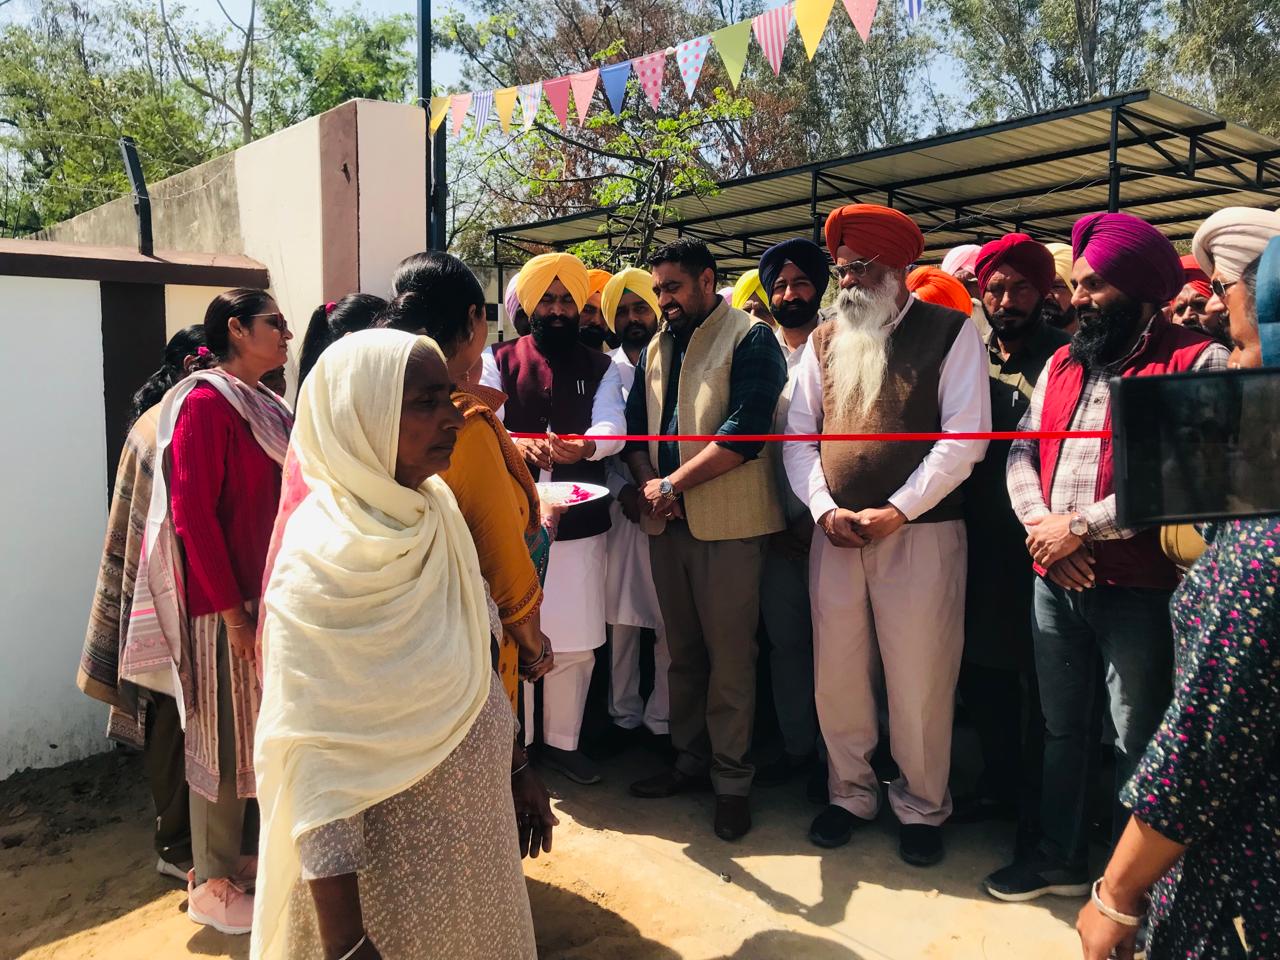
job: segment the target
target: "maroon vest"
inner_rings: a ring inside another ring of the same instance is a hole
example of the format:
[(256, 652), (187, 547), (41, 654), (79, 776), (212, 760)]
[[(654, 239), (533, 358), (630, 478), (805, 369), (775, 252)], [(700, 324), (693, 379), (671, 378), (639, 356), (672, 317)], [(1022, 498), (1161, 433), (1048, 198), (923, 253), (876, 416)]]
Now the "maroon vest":
[[(1160, 549), (1158, 528), (1149, 528), (1128, 539), (1096, 541), (1091, 544), (1095, 560), (1094, 571), (1097, 581), (1106, 585), (1172, 590), (1179, 582), (1177, 568)], [(1120, 377), (1147, 376), (1190, 371), (1200, 355), (1212, 342), (1208, 337), (1157, 317), (1143, 343), (1120, 372)], [(1068, 430), (1083, 389), (1085, 369), (1069, 357), (1069, 345), (1064, 345), (1055, 352), (1049, 363), (1040, 427), (1044, 431)], [(1054, 476), (1063, 440), (1040, 439), (1039, 446), (1041, 488), (1045, 503), (1049, 505)], [(1100, 441), (1099, 473), (1095, 493), (1097, 501), (1114, 493), (1114, 463), (1110, 436)], [(1104, 430), (1111, 429), (1110, 405), (1108, 400)], [(1037, 574), (1045, 572), (1036, 564)]]
[[(494, 360), (501, 377), (501, 388), (508, 396), (504, 411), (504, 424), (512, 433), (544, 433), (549, 429), (559, 434), (583, 434), (591, 427), (594, 398), (601, 381), (612, 362), (607, 355), (579, 344), (557, 357), (548, 357), (538, 350), (531, 335), (493, 345)], [(582, 539), (604, 533), (610, 528), (609, 498), (572, 507), (561, 517), (556, 540), (568, 541)], [(552, 480), (606, 485), (605, 461), (583, 461), (570, 465), (556, 465), (552, 472)]]

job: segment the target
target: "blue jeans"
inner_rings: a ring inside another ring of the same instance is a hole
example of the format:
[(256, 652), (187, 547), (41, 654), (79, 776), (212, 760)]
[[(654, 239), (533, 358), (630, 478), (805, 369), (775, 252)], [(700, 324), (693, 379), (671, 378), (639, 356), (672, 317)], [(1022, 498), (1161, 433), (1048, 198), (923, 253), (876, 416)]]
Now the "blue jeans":
[(1168, 591), (1100, 585), (1081, 592), (1069, 591), (1039, 577), (1034, 588), (1032, 623), (1037, 673), (1046, 728), (1045, 735), (1040, 854), (1047, 866), (1075, 871), (1087, 869), (1088, 835), (1085, 808), (1097, 697), (1096, 652), (1102, 656), (1110, 715), (1116, 734), (1116, 794), (1132, 774), (1160, 722), (1172, 696), (1173, 654)]

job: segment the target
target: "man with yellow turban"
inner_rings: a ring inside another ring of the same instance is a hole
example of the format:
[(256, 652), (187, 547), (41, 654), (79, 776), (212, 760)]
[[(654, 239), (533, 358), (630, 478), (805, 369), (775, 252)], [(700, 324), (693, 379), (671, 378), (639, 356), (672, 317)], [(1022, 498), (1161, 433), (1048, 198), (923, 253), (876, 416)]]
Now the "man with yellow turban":
[[(591, 284), (583, 262), (568, 254), (547, 253), (531, 259), (517, 275), (517, 295), (530, 323), (530, 335), (494, 345), (481, 382), (506, 394), (503, 418), (508, 431), (539, 436), (516, 441), (537, 480), (606, 484), (605, 459), (621, 450), (622, 441), (593, 441), (590, 435), (619, 435), (625, 431), (625, 409), (619, 371), (606, 355), (579, 341), (580, 316)], [(526, 687), (526, 737), (541, 733), (540, 758), (577, 783), (595, 783), (600, 777), (588, 759), (578, 750), (583, 714), (594, 662), (594, 650), (605, 642), (605, 573), (610, 519), (608, 502), (601, 500), (575, 507), (562, 518), (551, 550), (541, 611), (542, 627), (555, 652), (555, 665), (541, 681), (542, 730), (534, 731), (534, 691)], [(587, 439), (565, 440), (559, 434), (585, 435)]]
[[(810, 556), (817, 713), (829, 760), (829, 807), (812, 822), (808, 838), (819, 847), (847, 844), (856, 826), (875, 820), (882, 792), (869, 760), (878, 742), (877, 691), (881, 674), (887, 691), (892, 750), (902, 774), (889, 788), (889, 802), (899, 822), (899, 854), (905, 862), (924, 867), (942, 859), (941, 826), (952, 810), (948, 784), (955, 689), (963, 645), (966, 536), (958, 488), (987, 449), (986, 440), (896, 441), (794, 442), (784, 444), (783, 458), (791, 487), (820, 526)], [(967, 314), (918, 300), (905, 286), (906, 272), (925, 244), (920, 229), (906, 214), (883, 206), (853, 203), (831, 213), (824, 232), (840, 283), (833, 318), (816, 328), (797, 371), (786, 432), (802, 435), (989, 431), (990, 405), (982, 341)]]
[(767, 323), (771, 326), (775, 326), (776, 322), (770, 309), (770, 297), (762, 284), (759, 269), (750, 269), (741, 275), (733, 287), (731, 306)]
[(613, 329), (602, 312), (601, 303), (604, 288), (612, 277), (611, 273), (602, 269), (593, 268), (588, 270), (588, 282), (587, 297), (581, 311), (579, 339), (590, 348), (603, 351), (607, 343), (611, 348), (616, 347)]
[[(669, 722), (668, 671), (670, 663), (666, 634), (653, 579), (648, 535), (639, 527), (644, 506), (639, 485), (620, 455), (609, 460), (609, 487), (615, 498), (608, 544), (606, 619), (611, 626), (611, 674), (609, 705), (616, 740), (623, 743), (634, 739), (644, 729), (654, 736), (667, 735)], [(603, 288), (601, 302), (603, 316), (620, 340), (620, 346), (609, 354), (621, 377), (624, 395), (630, 395), (639, 359), (658, 329), (658, 307), (650, 272), (629, 267), (614, 275)], [(653, 688), (647, 701), (640, 695), (642, 635), (646, 629), (655, 632)]]
[(1073, 259), (1071, 245), (1062, 243), (1054, 242), (1045, 245), (1053, 257), (1054, 263), (1054, 275), (1049, 295), (1046, 299), (1043, 310), (1044, 320), (1053, 327), (1064, 331), (1068, 336), (1073, 335), (1078, 326), (1076, 311), (1072, 303), (1075, 290), (1075, 284), (1072, 278)]

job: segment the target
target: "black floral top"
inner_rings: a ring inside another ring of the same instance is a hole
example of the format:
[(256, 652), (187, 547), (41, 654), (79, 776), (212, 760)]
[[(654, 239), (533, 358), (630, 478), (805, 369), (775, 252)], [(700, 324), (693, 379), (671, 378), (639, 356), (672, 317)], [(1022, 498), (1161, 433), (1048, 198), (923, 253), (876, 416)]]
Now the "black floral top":
[(1205, 530), (1209, 546), (1172, 598), (1171, 610), (1176, 647), (1175, 697), (1121, 799), (1136, 817), (1170, 839), (1189, 847), (1182, 859), (1152, 890), (1150, 960), (1197, 958), (1280, 958), (1280, 516), (1212, 524)]

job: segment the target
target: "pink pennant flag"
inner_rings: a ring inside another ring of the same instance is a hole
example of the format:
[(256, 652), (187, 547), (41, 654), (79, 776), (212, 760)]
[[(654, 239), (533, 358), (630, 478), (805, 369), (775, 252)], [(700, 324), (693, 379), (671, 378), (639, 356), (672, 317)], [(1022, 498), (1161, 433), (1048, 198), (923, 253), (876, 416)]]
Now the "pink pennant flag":
[(762, 50), (775, 75), (779, 75), (786, 43), (792, 24), (793, 15), (792, 4), (788, 3), (767, 11), (753, 18), (753, 31)]
[(465, 118), (470, 108), (474, 95), (470, 92), (460, 94), (453, 94), (450, 107), (452, 123), (452, 132), (455, 137), (460, 134)]
[(844, 7), (864, 43), (868, 40), (872, 25), (878, 6), (878, 0), (843, 0)]
[(584, 125), (596, 87), (599, 73), (599, 68), (575, 74), (570, 77), (571, 86), (580, 126)]
[(633, 69), (654, 110), (658, 109), (661, 96), (666, 56), (666, 50), (663, 49), (642, 57), (636, 58), (632, 61)]
[(710, 47), (710, 36), (704, 36), (681, 43), (676, 49), (676, 59), (685, 86), (687, 97), (692, 98), (705, 62), (706, 55)]
[(571, 80), (571, 76), (564, 76), (544, 81), (543, 92), (552, 108), (563, 129), (567, 125), (569, 96)]

